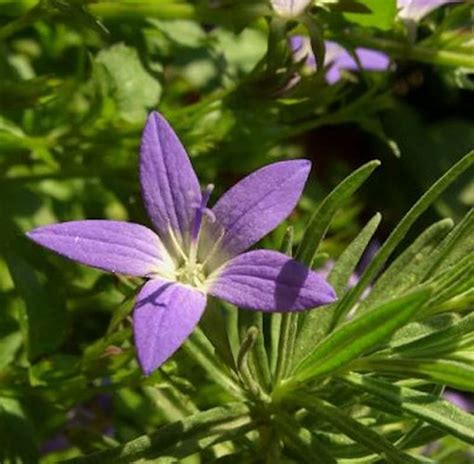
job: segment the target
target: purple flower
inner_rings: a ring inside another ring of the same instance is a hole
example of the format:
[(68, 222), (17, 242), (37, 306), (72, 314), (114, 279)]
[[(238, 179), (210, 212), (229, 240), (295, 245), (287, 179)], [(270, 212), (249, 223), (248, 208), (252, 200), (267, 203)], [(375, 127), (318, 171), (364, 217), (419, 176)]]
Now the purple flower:
[(443, 395), (444, 398), (457, 406), (462, 409), (468, 412), (474, 412), (474, 402), (471, 395), (469, 393), (454, 391), (456, 390), (446, 390)]
[[(335, 42), (331, 41), (325, 41), (326, 53), (325, 58), (326, 78), (329, 84), (334, 84), (341, 79), (341, 72), (345, 70), (352, 71), (359, 71), (361, 68), (367, 71), (384, 71), (388, 69), (390, 65), (390, 59), (386, 54), (375, 50), (360, 47), (355, 49), (354, 53), (350, 54), (347, 50)], [(290, 43), (295, 55), (295, 59), (300, 59), (306, 56), (306, 62), (307, 66), (314, 70), (316, 69), (316, 61), (314, 55), (311, 50), (309, 39), (301, 36), (295, 36), (290, 39)]]
[(398, 16), (402, 21), (407, 22), (418, 22), (434, 10), (446, 4), (451, 3), (457, 3), (461, 0), (398, 0), (397, 5), (399, 9)]
[(74, 221), (40, 227), (27, 234), (32, 240), (66, 257), (103, 270), (148, 278), (137, 296), (133, 319), (135, 340), (139, 361), (144, 372), (149, 374), (167, 360), (181, 345), (197, 325), (205, 309), (207, 293), (245, 308), (266, 311), (298, 311), (330, 303), (335, 299), (334, 291), (319, 275), (281, 253), (268, 250), (245, 251), (273, 229), (290, 214), (300, 197), (310, 169), (310, 162), (306, 160), (283, 161), (269, 165), (246, 177), (222, 196), (211, 210), (206, 206), (212, 191), (211, 184), (202, 191), (185, 149), (168, 123), (160, 114), (154, 112), (149, 117), (141, 140), (140, 178), (144, 202), (156, 232), (139, 224), (105, 220)]
[(310, 5), (312, 0), (269, 0), (275, 12), (280, 16), (288, 18), (294, 18), (300, 16), (306, 9)]

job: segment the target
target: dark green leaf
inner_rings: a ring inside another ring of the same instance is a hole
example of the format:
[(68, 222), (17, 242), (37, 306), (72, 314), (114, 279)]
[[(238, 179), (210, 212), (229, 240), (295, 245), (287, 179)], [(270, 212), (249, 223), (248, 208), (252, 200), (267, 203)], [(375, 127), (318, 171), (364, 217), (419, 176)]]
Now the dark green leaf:
[(353, 274), (358, 263), (362, 255), (381, 221), (381, 216), (378, 212), (366, 225), (358, 235), (344, 251), (338, 259), (330, 273), (327, 280), (332, 285), (338, 296), (340, 296), (346, 288), (351, 275)]
[(378, 279), (368, 295), (360, 304), (358, 311), (362, 312), (377, 303), (396, 296), (404, 292), (422, 282), (433, 263), (433, 255), (440, 243), (452, 228), (453, 224), (450, 219), (445, 219), (434, 224), (423, 232), (389, 267)]
[(362, 391), (367, 392), (399, 408), (401, 412), (412, 415), (429, 423), (469, 443), (474, 443), (474, 418), (468, 413), (460, 409), (449, 402), (432, 395), (385, 381), (353, 373), (347, 373), (340, 378)]
[(311, 353), (296, 367), (292, 381), (301, 382), (329, 373), (341, 368), (391, 335), (396, 329), (405, 324), (428, 299), (431, 291), (424, 289), (409, 294), (384, 304), (343, 325), (331, 334)]
[(19, 401), (13, 398), (0, 397), (0, 462), (3, 464), (36, 464), (38, 461), (38, 454), (34, 428), (32, 422), (27, 416)]
[(333, 189), (320, 205), (311, 218), (307, 226), (295, 258), (311, 266), (321, 243), (335, 214), (342, 206), (367, 179), (370, 175), (381, 163), (377, 159), (367, 163), (352, 173)]
[(305, 393), (299, 392), (292, 396), (293, 401), (305, 408), (313, 415), (326, 421), (332, 425), (337, 429), (358, 443), (362, 444), (371, 451), (376, 453), (385, 458), (391, 463), (398, 463), (402, 464), (419, 462), (418, 460), (409, 455), (399, 450), (388, 441), (381, 435), (370, 428), (355, 420), (349, 415), (344, 413), (338, 408), (327, 402), (318, 399)]

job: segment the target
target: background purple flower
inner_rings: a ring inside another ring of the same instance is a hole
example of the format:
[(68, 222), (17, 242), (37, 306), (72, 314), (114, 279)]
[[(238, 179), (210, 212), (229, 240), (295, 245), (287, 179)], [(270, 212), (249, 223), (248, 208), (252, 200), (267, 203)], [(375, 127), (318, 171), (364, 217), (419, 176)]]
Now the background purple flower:
[(468, 412), (474, 412), (474, 402), (472, 397), (469, 393), (452, 390), (446, 390), (443, 395), (444, 398), (457, 406), (462, 409)]
[(397, 3), (398, 9), (399, 7), (398, 16), (404, 21), (409, 21), (418, 22), (434, 10), (446, 4), (453, 3), (458, 3), (462, 0), (398, 0)]
[(40, 227), (28, 233), (30, 238), (41, 245), (78, 262), (109, 271), (148, 278), (137, 297), (133, 318), (135, 339), (139, 361), (145, 373), (149, 374), (167, 360), (188, 337), (200, 320), (206, 305), (207, 293), (245, 308), (266, 311), (297, 311), (330, 303), (335, 299), (334, 291), (321, 276), (283, 254), (268, 250), (246, 251), (287, 217), (295, 206), (302, 192), (310, 170), (310, 161), (298, 160), (273, 163), (249, 175), (223, 195), (211, 210), (207, 206), (213, 186), (206, 187), (202, 192), (186, 151), (167, 121), (157, 112), (149, 116), (142, 138), (140, 164), (140, 178), (144, 202), (150, 218), (157, 233), (139, 224), (102, 220), (75, 221)]
[[(342, 71), (359, 71), (363, 69), (367, 71), (384, 71), (388, 69), (390, 65), (390, 59), (386, 54), (378, 51), (361, 47), (355, 49), (354, 54), (350, 53), (340, 45), (332, 41), (325, 41), (326, 53), (325, 57), (326, 77), (329, 84), (334, 84), (340, 80)], [(306, 65), (316, 71), (316, 61), (314, 55), (311, 50), (309, 39), (301, 36), (295, 36), (290, 39), (290, 43), (297, 60), (304, 58), (306, 55)]]

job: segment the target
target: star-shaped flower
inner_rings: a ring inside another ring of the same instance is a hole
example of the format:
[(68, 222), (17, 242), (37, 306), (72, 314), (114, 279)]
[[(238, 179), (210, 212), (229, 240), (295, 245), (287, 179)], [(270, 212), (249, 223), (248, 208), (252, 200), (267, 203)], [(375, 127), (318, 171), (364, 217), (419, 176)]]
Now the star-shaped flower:
[(185, 150), (171, 127), (161, 115), (155, 112), (149, 116), (142, 138), (140, 164), (140, 177), (143, 199), (155, 231), (139, 224), (108, 220), (88, 220), (67, 222), (40, 227), (27, 234), (37, 243), (66, 257), (87, 265), (112, 272), (147, 278), (137, 297), (133, 317), (134, 332), (139, 362), (146, 375), (165, 362), (183, 343), (198, 323), (206, 306), (206, 295), (212, 295), (244, 308), (265, 311), (298, 311), (330, 303), (335, 299), (334, 291), (321, 276), (282, 253), (268, 250), (245, 251), (273, 229), (290, 214), (299, 199), (310, 170), (310, 162), (306, 160), (283, 161), (268, 165), (249, 175), (224, 194), (211, 210), (206, 206), (212, 191), (211, 185), (201, 191), (198, 180)]

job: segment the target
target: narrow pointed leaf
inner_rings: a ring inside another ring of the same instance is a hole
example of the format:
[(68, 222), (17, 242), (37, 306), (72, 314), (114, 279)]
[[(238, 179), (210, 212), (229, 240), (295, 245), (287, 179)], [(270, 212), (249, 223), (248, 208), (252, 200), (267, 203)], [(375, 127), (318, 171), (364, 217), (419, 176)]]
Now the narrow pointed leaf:
[(283, 413), (276, 414), (274, 418), (277, 428), (280, 428), (283, 433), (283, 438), (296, 453), (300, 457), (301, 461), (310, 464), (337, 464), (336, 459), (331, 455), (322, 442), (315, 437), (310, 431), (303, 427), (291, 416), (282, 412)]
[(452, 387), (463, 391), (474, 392), (474, 367), (472, 363), (448, 360), (444, 359), (412, 358), (405, 359), (399, 358), (377, 358), (373, 357), (355, 361), (351, 366), (354, 370), (364, 372), (378, 372), (397, 375), (401, 377), (413, 377), (423, 379), (427, 379), (435, 383)]
[(405, 413), (416, 417), (469, 443), (474, 444), (474, 417), (445, 400), (432, 395), (375, 378), (354, 373), (348, 373), (341, 376), (341, 379), (360, 390), (371, 394), (397, 407), (401, 413)]
[(448, 353), (465, 347), (473, 345), (474, 337), (474, 313), (471, 313), (460, 320), (451, 326), (432, 332), (425, 336), (406, 344), (400, 345), (392, 350), (393, 353), (405, 356), (415, 355), (422, 358), (424, 354), (432, 356)]
[(231, 375), (229, 370), (227, 368), (215, 355), (213, 346), (200, 329), (201, 328), (196, 328), (183, 346), (183, 348), (191, 358), (195, 360), (209, 375), (213, 381), (217, 383), (236, 398), (240, 398), (242, 396), (242, 392), (239, 386)]
[(439, 245), (434, 254), (433, 264), (428, 273), (429, 276), (433, 276), (442, 264), (444, 267), (455, 263), (460, 258), (473, 251), (474, 249), (474, 209), (473, 207), (451, 231)]
[(325, 401), (320, 400), (313, 396), (300, 392), (292, 394), (291, 398), (295, 403), (305, 408), (313, 415), (331, 424), (337, 429), (358, 443), (365, 446), (370, 450), (386, 458), (388, 462), (400, 464), (415, 463), (419, 461), (411, 456), (399, 450), (382, 436), (370, 428), (353, 419), (348, 415), (344, 414), (340, 409)]
[(367, 224), (341, 255), (338, 259), (334, 267), (329, 274), (328, 278), (328, 282), (332, 285), (338, 296), (346, 289), (350, 276), (353, 274), (358, 263), (367, 246), (381, 221), (381, 216), (378, 212)]
[(155, 458), (161, 454), (167, 449), (183, 440), (199, 436), (209, 436), (221, 430), (225, 430), (231, 424), (235, 424), (236, 420), (248, 417), (248, 407), (241, 403), (232, 403), (222, 407), (217, 407), (203, 412), (197, 413), (184, 419), (165, 425), (152, 434), (144, 435), (117, 447), (87, 456), (74, 458), (63, 462), (69, 464), (88, 464), (92, 463), (109, 464), (124, 464), (134, 462), (147, 457)]
[(407, 323), (410, 319), (428, 299), (430, 294), (429, 290), (423, 289), (384, 304), (345, 324), (331, 334), (295, 368), (294, 381), (302, 382), (334, 371), (343, 367), (356, 358), (386, 339), (397, 329)]
[(323, 201), (311, 218), (301, 241), (301, 244), (296, 254), (296, 258), (310, 266), (335, 214), (340, 208), (344, 202), (346, 202), (380, 164), (379, 160), (373, 160), (358, 169), (347, 177), (336, 187), (335, 187)]
[(354, 305), (358, 301), (366, 287), (370, 284), (380, 270), (410, 229), (413, 224), (421, 215), (439, 196), (446, 189), (464, 172), (474, 164), (474, 151), (471, 151), (453, 166), (439, 179), (424, 194), (412, 207), (396, 227), (385, 242), (367, 268), (356, 286), (349, 292), (345, 296), (339, 303), (338, 312), (345, 315)]
[(434, 224), (423, 232), (390, 266), (377, 280), (376, 284), (372, 288), (369, 294), (360, 304), (357, 312), (361, 313), (380, 301), (385, 301), (390, 298), (400, 294), (422, 282), (426, 275), (432, 264), (432, 255), (436, 250), (439, 244), (452, 228), (453, 224), (452, 219), (444, 219)]

